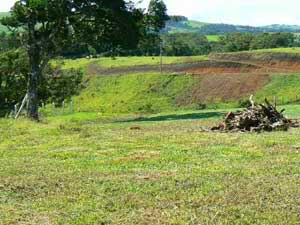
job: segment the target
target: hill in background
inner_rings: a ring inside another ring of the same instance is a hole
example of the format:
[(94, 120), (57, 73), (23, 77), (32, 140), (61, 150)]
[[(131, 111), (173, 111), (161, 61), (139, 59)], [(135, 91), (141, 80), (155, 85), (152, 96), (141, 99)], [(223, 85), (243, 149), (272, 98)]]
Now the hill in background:
[(171, 20), (167, 24), (166, 31), (169, 33), (186, 33), (188, 32), (199, 33), (207, 35), (219, 35), (229, 33), (239, 32), (244, 33), (251, 33), (274, 32), (289, 32), (296, 33), (300, 32), (300, 25), (282, 25), (276, 24), (265, 26), (253, 27), (255, 26), (247, 26), (227, 24), (208, 23), (191, 20), (185, 17), (181, 16), (171, 16)]

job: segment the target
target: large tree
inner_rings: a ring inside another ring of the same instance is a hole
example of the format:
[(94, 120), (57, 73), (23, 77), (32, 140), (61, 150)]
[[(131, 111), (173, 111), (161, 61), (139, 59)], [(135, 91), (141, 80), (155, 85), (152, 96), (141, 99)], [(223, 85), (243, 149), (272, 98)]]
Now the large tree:
[(166, 22), (169, 18), (167, 14), (167, 8), (163, 0), (151, 0), (148, 7), (148, 14), (147, 12), (148, 22), (149, 28), (154, 32), (160, 32), (164, 27), (165, 29)]
[(160, 35), (162, 30), (166, 27), (166, 21), (170, 18), (167, 14), (167, 8), (163, 0), (151, 0), (149, 4), (148, 9), (145, 16), (143, 18), (143, 23), (141, 35), (142, 37), (139, 44), (139, 52), (140, 50), (143, 55), (156, 55), (160, 53), (160, 49), (161, 39)]
[(136, 25), (136, 11), (132, 3), (127, 3), (123, 0), (25, 0), (18, 0), (15, 4), (11, 11), (11, 16), (2, 19), (2, 24), (12, 28), (17, 28), (22, 31), (23, 42), (28, 54), (30, 69), (30, 74), (28, 84), (28, 94), (29, 102), (27, 111), (29, 117), (35, 120), (39, 119), (38, 111), (39, 105), (39, 99), (38, 92), (39, 82), (44, 70), (51, 59), (61, 51), (72, 44), (87, 44), (92, 46), (107, 45), (112, 49), (119, 46), (132, 47), (138, 42), (138, 29)]

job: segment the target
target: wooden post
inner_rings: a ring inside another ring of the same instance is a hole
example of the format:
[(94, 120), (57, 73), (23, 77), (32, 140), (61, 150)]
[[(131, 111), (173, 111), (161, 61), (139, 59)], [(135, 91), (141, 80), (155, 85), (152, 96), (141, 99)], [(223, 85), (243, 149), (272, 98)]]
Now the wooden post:
[(65, 105), (65, 101), (63, 101), (62, 104), (62, 110), (64, 114)]
[(18, 104), (15, 104), (14, 107), (14, 117), (16, 118), (18, 111)]
[(277, 107), (277, 98), (278, 97), (274, 96), (274, 104), (275, 110)]
[(70, 110), (72, 114), (73, 112), (73, 100), (71, 100), (70, 105)]
[(54, 101), (52, 104), (52, 115), (54, 115), (55, 105)]
[(163, 44), (161, 40), (160, 47), (160, 72), (162, 75), (163, 69)]
[(19, 109), (19, 110), (15, 116), (15, 120), (16, 119), (18, 118), (26, 103), (28, 99), (28, 94), (26, 94)]

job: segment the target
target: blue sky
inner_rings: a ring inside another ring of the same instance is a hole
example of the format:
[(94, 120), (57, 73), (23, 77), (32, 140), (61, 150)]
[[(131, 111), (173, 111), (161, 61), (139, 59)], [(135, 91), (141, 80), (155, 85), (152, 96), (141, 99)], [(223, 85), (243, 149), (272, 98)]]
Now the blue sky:
[[(191, 19), (207, 22), (225, 23), (249, 25), (287, 24), (293, 24), (300, 25), (300, 0), (165, 0), (169, 10), (169, 14), (175, 14), (187, 16)], [(16, 0), (1, 0), (0, 11), (8, 11), (15, 1)], [(143, 0), (142, 7), (146, 7), (150, 0)], [(133, 1), (137, 2), (140, 0), (135, 0)]]

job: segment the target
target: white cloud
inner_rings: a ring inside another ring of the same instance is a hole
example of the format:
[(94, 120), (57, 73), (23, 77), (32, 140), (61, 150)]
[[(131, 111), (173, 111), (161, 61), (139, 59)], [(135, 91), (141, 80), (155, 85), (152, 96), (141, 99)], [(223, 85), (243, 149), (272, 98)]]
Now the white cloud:
[[(228, 23), (234, 24), (255, 25), (282, 24), (300, 24), (300, 0), (225, 0), (164, 0), (169, 10), (169, 14), (174, 14), (187, 16), (191, 19), (197, 20), (205, 22)], [(1, 0), (0, 11), (8, 11), (14, 4), (15, 0)], [(143, 0), (142, 6), (146, 8), (150, 0)], [(137, 2), (141, 0), (133, 0)]]
[(1, 0), (0, 7), (0, 12), (5, 12), (9, 11), (12, 6), (13, 6), (16, 1), (17, 0)]

